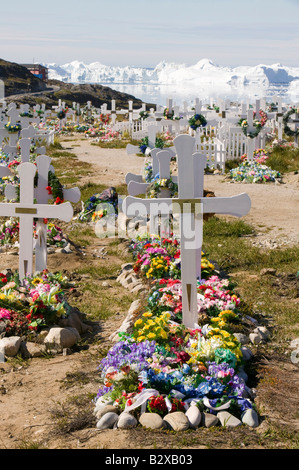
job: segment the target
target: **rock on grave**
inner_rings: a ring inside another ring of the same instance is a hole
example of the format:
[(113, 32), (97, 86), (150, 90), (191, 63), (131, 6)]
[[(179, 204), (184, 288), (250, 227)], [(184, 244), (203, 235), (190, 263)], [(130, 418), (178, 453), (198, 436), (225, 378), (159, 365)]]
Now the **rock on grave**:
[(53, 349), (62, 350), (65, 348), (69, 348), (73, 346), (80, 340), (80, 336), (77, 330), (74, 328), (66, 327), (68, 328), (54, 327), (50, 329), (50, 330), (44, 341), (48, 349)]
[(139, 420), (140, 424), (144, 427), (150, 429), (160, 429), (166, 426), (162, 418), (159, 414), (155, 413), (144, 413), (140, 416)]
[(112, 429), (119, 417), (120, 416), (116, 413), (112, 412), (108, 412), (99, 420), (96, 426), (97, 429), (102, 430), (108, 429)]
[(193, 405), (189, 407), (185, 414), (187, 417), (189, 421), (189, 424), (190, 428), (195, 429), (200, 425), (201, 419), (201, 413), (198, 407)]
[(11, 357), (16, 356), (20, 348), (22, 341), (21, 337), (17, 336), (12, 336), (10, 337), (5, 337), (0, 340), (0, 349), (2, 349), (3, 350), (5, 355)]
[(134, 416), (127, 412), (124, 412), (119, 415), (118, 423), (117, 421), (117, 427), (120, 429), (129, 429), (137, 426), (138, 423), (136, 418)]
[(101, 408), (97, 411), (95, 415), (98, 420), (100, 420), (106, 413), (111, 412), (119, 414), (118, 413), (118, 408), (110, 404)]
[(243, 413), (241, 419), (242, 419), (242, 423), (247, 425), (251, 427), (257, 427), (259, 424), (259, 420), (258, 415), (255, 410), (254, 410), (250, 408)]
[(219, 423), (219, 418), (215, 415), (211, 413), (207, 413), (203, 412), (202, 415), (201, 425), (207, 428), (209, 428), (213, 426), (217, 426)]
[(241, 423), (241, 421), (237, 418), (226, 411), (220, 411), (217, 415), (221, 423), (221, 425), (228, 428), (233, 427), (239, 426)]
[(184, 431), (188, 429), (189, 427), (189, 422), (188, 417), (184, 414), (186, 413), (179, 411), (175, 411), (177, 412), (168, 413), (163, 419), (172, 430), (177, 431)]

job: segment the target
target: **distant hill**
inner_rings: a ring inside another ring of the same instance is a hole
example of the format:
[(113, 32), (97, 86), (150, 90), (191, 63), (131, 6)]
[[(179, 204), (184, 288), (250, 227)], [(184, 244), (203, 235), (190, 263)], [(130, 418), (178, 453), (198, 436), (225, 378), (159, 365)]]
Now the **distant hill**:
[(0, 79), (4, 81), (5, 87), (5, 96), (13, 95), (19, 93), (38, 92), (47, 89), (47, 84), (37, 77), (34, 76), (27, 68), (16, 63), (9, 62), (2, 59), (0, 59)]
[[(111, 100), (115, 100), (117, 109), (128, 109), (128, 101), (132, 100), (134, 108), (140, 108), (143, 101), (131, 95), (114, 90), (108, 87), (97, 84), (72, 84), (57, 80), (49, 80), (47, 84), (32, 74), (24, 67), (20, 65), (0, 59), (0, 79), (4, 81), (5, 87), (5, 98), (7, 102), (15, 101), (18, 105), (27, 103), (31, 106), (38, 104), (45, 103), (47, 110), (56, 105), (59, 99), (65, 102), (67, 106), (72, 106), (73, 102), (80, 103), (80, 105), (86, 105), (87, 101), (91, 101), (93, 106), (98, 107), (106, 103), (111, 107)], [(147, 110), (151, 107), (155, 107), (155, 104), (147, 104)]]

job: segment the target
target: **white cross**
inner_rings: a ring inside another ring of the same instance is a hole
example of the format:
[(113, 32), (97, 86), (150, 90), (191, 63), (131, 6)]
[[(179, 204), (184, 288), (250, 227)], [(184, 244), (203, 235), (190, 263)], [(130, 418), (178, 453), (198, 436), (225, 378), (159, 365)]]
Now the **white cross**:
[(193, 328), (197, 321), (197, 279), (200, 275), (203, 222), (203, 213), (220, 213), (240, 217), (247, 214), (251, 205), (250, 198), (244, 193), (231, 197), (201, 197), (203, 190), (203, 174), (205, 162), (200, 154), (193, 154), (195, 139), (191, 136), (181, 134), (174, 139), (178, 163), (178, 178), (179, 198), (142, 199), (131, 196), (127, 196), (123, 202), (123, 210), (127, 217), (134, 217), (136, 213), (142, 216), (160, 213), (168, 216), (172, 213), (179, 213), (180, 225), (181, 260), (182, 303), (183, 311), (183, 322), (186, 327)]
[[(19, 252), (19, 277), (21, 281), (27, 274), (31, 275), (33, 272), (33, 222), (34, 218), (56, 218), (68, 222), (72, 219), (73, 213), (72, 205), (68, 202), (59, 205), (37, 204), (33, 204), (34, 196), (34, 179), (36, 172), (36, 165), (27, 162), (19, 165), (18, 170), (20, 181), (20, 203), (0, 203), (0, 215), (10, 217), (19, 217), (20, 221), (19, 241), (20, 245)], [(4, 192), (9, 194), (9, 184)]]
[[(37, 186), (34, 190), (34, 197), (38, 204), (48, 204), (48, 200), (53, 199), (53, 196), (48, 194), (46, 187), (48, 186), (48, 175), (50, 170), (53, 174), (55, 170), (51, 164), (51, 158), (46, 155), (41, 155), (36, 158), (36, 161), (38, 176)], [(36, 222), (36, 233), (37, 237), (35, 241), (35, 263), (36, 271), (42, 272), (47, 267), (47, 225), (44, 221), (44, 218), (38, 218)], [(65, 201), (76, 203), (80, 200), (81, 194), (79, 188), (75, 187), (76, 188), (63, 189), (63, 196)], [(15, 199), (17, 195), (15, 187), (11, 185), (6, 192), (8, 201), (9, 200)]]

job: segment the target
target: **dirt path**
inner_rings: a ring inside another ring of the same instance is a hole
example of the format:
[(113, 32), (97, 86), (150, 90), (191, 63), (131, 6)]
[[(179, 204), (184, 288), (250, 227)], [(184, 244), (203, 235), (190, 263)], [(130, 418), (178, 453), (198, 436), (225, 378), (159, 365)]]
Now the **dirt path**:
[[(262, 184), (248, 184), (232, 183), (221, 175), (205, 175), (204, 182), (205, 189), (211, 190), (219, 197), (231, 196), (246, 192), (251, 199), (251, 209), (249, 214), (242, 219), (253, 225), (257, 231), (258, 240), (276, 240), (295, 244), (299, 242), (299, 175), (291, 174), (283, 178), (283, 184), (274, 183)], [(67, 146), (68, 150), (75, 153), (80, 160), (92, 163), (98, 170), (95, 182), (112, 185), (123, 184), (126, 173), (130, 172), (139, 174), (143, 171), (144, 159), (135, 155), (128, 155), (124, 149), (105, 149), (90, 144), (89, 140), (66, 142), (62, 146)]]

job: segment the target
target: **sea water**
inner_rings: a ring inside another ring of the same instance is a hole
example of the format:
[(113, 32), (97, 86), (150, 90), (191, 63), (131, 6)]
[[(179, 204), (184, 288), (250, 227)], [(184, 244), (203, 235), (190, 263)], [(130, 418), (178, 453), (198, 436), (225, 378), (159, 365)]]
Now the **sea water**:
[(201, 86), (195, 87), (187, 84), (162, 85), (164, 84), (144, 84), (116, 83), (114, 82), (110, 84), (102, 84), (108, 86), (114, 90), (129, 94), (146, 103), (150, 103), (156, 105), (166, 106), (168, 97), (172, 99), (174, 105), (182, 106), (185, 101), (189, 106), (195, 103), (195, 99), (198, 98), (204, 103), (210, 104), (211, 100), (216, 104), (218, 99), (227, 100), (234, 103), (254, 103), (256, 99), (265, 98), (268, 103), (272, 102), (275, 96), (281, 97), (284, 103), (294, 104), (299, 102), (299, 90), (291, 91), (288, 83), (279, 83), (271, 84), (267, 87), (258, 85), (245, 85), (241, 88), (237, 88), (225, 83), (222, 87), (216, 86), (212, 83), (205, 83)]

